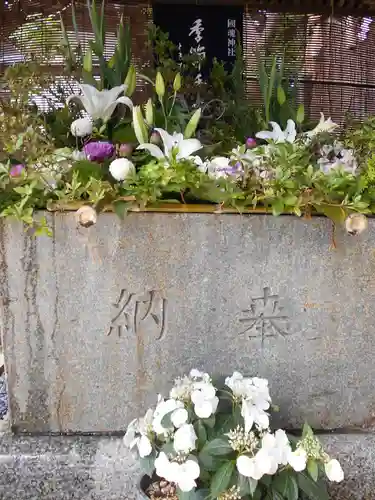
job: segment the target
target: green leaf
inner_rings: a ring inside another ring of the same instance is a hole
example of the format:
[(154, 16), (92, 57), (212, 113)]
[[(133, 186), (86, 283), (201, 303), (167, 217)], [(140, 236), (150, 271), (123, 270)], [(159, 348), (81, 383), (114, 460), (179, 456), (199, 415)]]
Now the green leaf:
[(310, 500), (329, 500), (329, 496), (324, 482), (317, 483), (312, 480), (306, 473), (300, 472), (297, 476), (297, 482), (299, 487), (306, 495)]
[(213, 498), (217, 497), (227, 489), (230, 483), (231, 478), (235, 468), (234, 462), (226, 462), (220, 467), (212, 478), (210, 489), (210, 493)]
[(141, 469), (144, 473), (150, 477), (152, 477), (155, 468), (154, 464), (155, 458), (153, 454), (147, 457), (141, 458), (140, 459), (140, 465)]
[(133, 204), (122, 200), (118, 200), (113, 202), (113, 207), (116, 214), (121, 220), (123, 220), (128, 211), (128, 210), (132, 205)]
[(294, 206), (298, 201), (298, 197), (294, 195), (289, 195), (283, 199), (285, 206)]
[(203, 469), (211, 472), (216, 471), (217, 471), (222, 464), (223, 462), (220, 458), (216, 457), (213, 456), (207, 453), (202, 450), (198, 455), (198, 459), (201, 469)]
[(300, 104), (297, 110), (296, 118), (296, 122), (299, 124), (303, 123), (305, 115), (304, 105), (302, 104)]
[(258, 484), (258, 481), (253, 479), (254, 478), (248, 478), (244, 476), (240, 475), (239, 476), (238, 482), (238, 486), (240, 489), (240, 495), (243, 496), (249, 495), (253, 496)]
[[(347, 216), (347, 214), (343, 207), (323, 204), (318, 204), (320, 205), (314, 205), (315, 209), (319, 212), (323, 213), (326, 217), (330, 218), (334, 223), (338, 225), (342, 225), (344, 222)], [(310, 429), (311, 433), (312, 433), (311, 427)]]
[(215, 417), (215, 415), (211, 415), (209, 418), (201, 419), (201, 420), (205, 426), (212, 429), (213, 428), (214, 428), (216, 420)]
[(218, 438), (213, 440), (206, 443), (203, 449), (203, 451), (210, 454), (210, 455), (219, 456), (226, 455), (232, 452), (233, 450), (229, 443), (227, 439)]
[(103, 178), (103, 169), (101, 165), (97, 163), (86, 160), (81, 160), (74, 163), (70, 173), (74, 174), (76, 171), (79, 181), (88, 182), (90, 178), (101, 179)]
[(315, 482), (317, 482), (319, 474), (319, 470), (318, 465), (316, 461), (312, 459), (309, 459), (307, 465), (307, 470), (310, 476), (314, 481)]
[(283, 200), (279, 199), (277, 199), (272, 202), (272, 211), (274, 216), (277, 216), (283, 213), (284, 211), (284, 204)]
[(205, 489), (194, 490), (187, 492), (183, 492), (179, 489), (177, 489), (177, 495), (179, 500), (204, 500), (208, 497), (209, 491)]
[(173, 411), (164, 415), (164, 416), (161, 421), (161, 423), (162, 427), (167, 428), (172, 428), (174, 427), (172, 423), (171, 418)]
[(286, 95), (284, 89), (280, 86), (278, 86), (277, 91), (277, 99), (280, 106), (281, 106), (285, 103), (286, 99)]
[(281, 472), (276, 476), (274, 478), (272, 482), (272, 488), (281, 494), (281, 495), (289, 500), (298, 500), (298, 486), (295, 478), (293, 472), (289, 469), (290, 470), (285, 470)]
[(205, 427), (201, 420), (197, 420), (194, 425), (194, 427), (196, 434), (198, 438), (198, 450), (203, 448), (207, 440), (207, 432)]

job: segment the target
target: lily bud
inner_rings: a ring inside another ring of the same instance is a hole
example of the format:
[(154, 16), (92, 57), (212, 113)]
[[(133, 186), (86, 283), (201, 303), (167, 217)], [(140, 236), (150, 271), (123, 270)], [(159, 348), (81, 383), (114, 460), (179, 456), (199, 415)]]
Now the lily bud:
[(95, 209), (90, 206), (82, 206), (81, 208), (77, 210), (76, 215), (77, 220), (80, 225), (87, 228), (97, 223), (97, 213)]
[(131, 97), (134, 92), (136, 88), (136, 70), (133, 64), (129, 68), (124, 84), (125, 84), (125, 95), (129, 97)]
[(200, 120), (201, 114), (201, 107), (194, 112), (194, 113), (190, 119), (185, 129), (184, 136), (185, 139), (191, 138), (195, 133)]
[(177, 73), (174, 79), (173, 88), (174, 92), (177, 93), (181, 89), (182, 83), (181, 74), (179, 73)]
[(87, 50), (85, 55), (83, 59), (83, 67), (84, 71), (89, 72), (87, 73), (92, 73), (92, 51), (90, 47)]
[(161, 139), (160, 135), (157, 131), (153, 131), (150, 138), (150, 143), (152, 144), (159, 145), (161, 143)]
[(140, 106), (134, 106), (133, 111), (133, 124), (135, 135), (139, 143), (140, 144), (144, 144), (148, 142), (148, 132), (146, 124), (143, 117), (142, 111)]
[(164, 97), (165, 93), (165, 85), (163, 77), (161, 73), (159, 72), (157, 72), (156, 77), (155, 87), (157, 95), (161, 99)]
[(366, 216), (360, 213), (351, 213), (345, 220), (345, 228), (348, 234), (353, 235), (358, 235), (365, 231), (368, 227), (368, 220)]
[(151, 98), (149, 98), (145, 106), (145, 115), (146, 123), (150, 126), (152, 126), (154, 123), (154, 110), (153, 103)]

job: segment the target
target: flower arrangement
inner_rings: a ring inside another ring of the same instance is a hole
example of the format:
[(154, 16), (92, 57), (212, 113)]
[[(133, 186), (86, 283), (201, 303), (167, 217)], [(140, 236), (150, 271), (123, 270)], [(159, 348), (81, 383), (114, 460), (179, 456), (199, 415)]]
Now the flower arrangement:
[[(57, 210), (86, 208), (77, 212), (77, 220), (84, 225), (94, 225), (101, 210), (114, 210), (121, 218), (130, 210), (139, 210), (155, 204), (169, 204), (171, 212), (175, 203), (192, 204), (203, 203), (215, 213), (227, 210), (242, 212), (260, 209), (275, 215), (286, 213), (309, 217), (313, 213), (324, 214), (347, 229), (350, 234), (358, 234), (367, 227), (366, 214), (375, 213), (375, 186), (374, 161), (371, 147), (374, 128), (361, 124), (355, 132), (342, 129), (322, 114), (319, 123), (310, 129), (304, 123), (303, 107), (283, 124), (270, 121), (271, 130), (261, 130), (239, 141), (233, 137), (217, 143), (207, 143), (198, 139), (203, 125), (201, 108), (188, 112), (179, 104), (184, 90), (184, 82), (180, 73), (164, 78), (161, 71), (157, 71), (153, 81), (139, 73), (131, 63), (129, 26), (120, 21), (116, 53), (106, 61), (103, 45), (105, 27), (94, 2), (89, 2), (89, 14), (95, 41), (84, 56), (80, 45), (74, 50), (63, 26), (63, 47), (70, 79), (73, 75), (81, 82), (73, 94), (64, 97), (61, 107), (44, 114), (30, 106), (30, 98), (43, 90), (34, 62), (31, 76), (23, 64), (19, 71), (14, 66), (7, 74), (11, 105), (0, 104), (0, 216), (15, 218), (32, 227), (36, 233), (49, 232), (44, 219), (34, 215), (38, 209)], [(147, 101), (136, 106), (132, 99), (138, 83), (146, 80), (154, 92)], [(93, 55), (100, 61), (100, 78), (94, 78)], [(281, 105), (286, 98), (280, 86), (276, 92)], [(269, 80), (267, 94), (274, 96), (273, 83)], [(269, 105), (264, 116), (271, 118)]]
[(296, 500), (300, 498), (322, 500), (329, 499), (324, 478), (337, 482), (343, 481), (344, 474), (339, 462), (327, 454), (309, 426), (305, 424), (302, 435), (299, 439), (289, 436), (281, 429), (274, 431), (270, 428), (270, 411), (272, 407), (267, 379), (245, 377), (237, 371), (227, 378), (222, 388), (213, 384), (211, 377), (206, 373), (193, 369), (188, 376), (177, 379), (166, 400), (159, 395), (156, 407), (148, 410), (143, 418), (134, 420), (129, 424), (124, 439), (125, 444), (137, 454), (145, 474), (151, 478), (146, 492), (151, 499), (164, 498), (190, 500), (217, 499), (224, 500), (255, 499), (259, 500), (274, 499)]

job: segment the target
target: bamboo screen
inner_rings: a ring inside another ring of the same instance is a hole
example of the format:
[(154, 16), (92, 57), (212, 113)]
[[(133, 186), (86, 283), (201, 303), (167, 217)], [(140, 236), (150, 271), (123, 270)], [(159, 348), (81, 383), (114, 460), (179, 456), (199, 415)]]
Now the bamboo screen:
[[(256, 72), (256, 50), (265, 55), (276, 54), (283, 57), (288, 84), (296, 85), (298, 101), (303, 102), (309, 115), (315, 119), (322, 110), (336, 121), (342, 122), (348, 113), (358, 118), (375, 113), (375, 25), (370, 8), (366, 18), (366, 6), (360, 11), (347, 8), (345, 15), (321, 13), (315, 4), (313, 14), (303, 13), (291, 3), (284, 2), (282, 12), (279, 4), (271, 8), (269, 3), (258, 1), (257, 5), (247, 5), (245, 9), (243, 30), (244, 34), (244, 52), (246, 63), (246, 83), (248, 99), (254, 102), (261, 102)], [(0, 8), (0, 75), (7, 66), (37, 55), (47, 64), (56, 75), (62, 74), (62, 59), (55, 51), (61, 40), (59, 18), (60, 12), (66, 24), (72, 43), (75, 38), (71, 16), (71, 8), (69, 0), (5, 0)], [(106, 21), (106, 48), (109, 55), (113, 52), (116, 36), (116, 28), (121, 14), (131, 24), (134, 61), (138, 67), (149, 63), (149, 53), (145, 47), (148, 27), (152, 21), (152, 6), (146, 2), (125, 2), (107, 0), (105, 13)], [(92, 35), (85, 2), (76, 2), (76, 9), (80, 40), (84, 49)]]

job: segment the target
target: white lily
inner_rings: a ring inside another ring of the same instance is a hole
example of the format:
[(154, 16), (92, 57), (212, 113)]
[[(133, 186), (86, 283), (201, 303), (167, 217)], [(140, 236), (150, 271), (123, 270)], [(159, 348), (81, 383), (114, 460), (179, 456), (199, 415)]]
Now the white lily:
[(155, 130), (162, 138), (164, 152), (156, 144), (146, 143), (141, 144), (136, 148), (147, 150), (154, 157), (158, 159), (163, 159), (169, 163), (174, 157), (176, 160), (187, 159), (194, 153), (203, 147), (199, 140), (195, 139), (184, 139), (183, 134), (175, 132), (171, 135), (163, 129), (157, 128)]
[(78, 95), (74, 94), (68, 97), (66, 101), (67, 105), (74, 99), (79, 100), (86, 111), (94, 121), (100, 119), (106, 122), (109, 120), (118, 104), (123, 104), (127, 106), (132, 110), (133, 108), (133, 104), (130, 98), (125, 96), (118, 96), (125, 91), (126, 87), (125, 85), (116, 86), (109, 90), (105, 89), (100, 91), (93, 86), (86, 84), (82, 84), (80, 87), (82, 94)]
[(257, 133), (256, 136), (257, 138), (267, 140), (271, 140), (277, 143), (283, 143), (285, 142), (292, 143), (295, 141), (297, 132), (296, 133), (296, 128), (295, 124), (293, 120), (289, 119), (287, 122), (287, 126), (283, 132), (280, 125), (275, 122), (269, 122), (273, 129), (271, 133), (271, 131), (262, 131)]
[(306, 133), (307, 137), (311, 138), (322, 132), (331, 132), (337, 128), (338, 124), (334, 123), (331, 118), (325, 119), (324, 115), (322, 112), (320, 113), (321, 117), (320, 120), (317, 126), (312, 130)]

